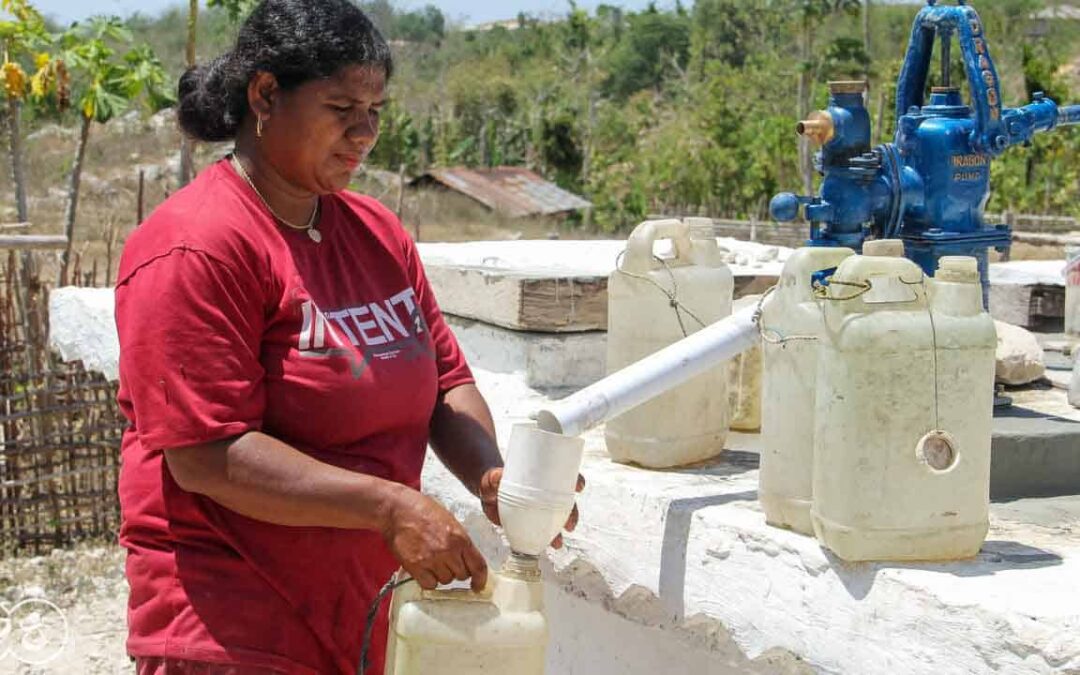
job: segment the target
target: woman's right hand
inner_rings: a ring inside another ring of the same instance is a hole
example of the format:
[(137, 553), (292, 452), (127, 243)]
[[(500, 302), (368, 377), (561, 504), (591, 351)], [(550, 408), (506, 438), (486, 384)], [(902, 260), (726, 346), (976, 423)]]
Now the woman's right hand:
[(439, 503), (417, 491), (401, 486), (389, 500), (384, 513), (382, 535), (403, 569), (425, 589), (431, 590), (442, 584), (471, 579), (472, 589), (478, 592), (486, 586), (488, 570), (486, 562), (459, 521)]

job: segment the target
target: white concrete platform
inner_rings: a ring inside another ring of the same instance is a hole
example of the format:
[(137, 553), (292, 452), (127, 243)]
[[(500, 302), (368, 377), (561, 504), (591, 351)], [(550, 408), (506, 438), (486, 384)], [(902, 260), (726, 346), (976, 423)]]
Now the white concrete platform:
[[(839, 560), (811, 538), (767, 526), (757, 500), (756, 456), (734, 450), (725, 460), (685, 470), (657, 472), (612, 463), (606, 455), (600, 430), (587, 433), (587, 454), (583, 470), (589, 485), (581, 497), (581, 524), (562, 552), (552, 552), (546, 570), (556, 607), (564, 608), (566, 594), (668, 636), (706, 664), (690, 671), (672, 664), (672, 673), (792, 672), (790, 659), (774, 670), (749, 660), (768, 654), (794, 654), (817, 672), (862, 674), (1025, 673), (1080, 673), (1080, 498), (1033, 500), (994, 505), (990, 537), (977, 559), (949, 564), (850, 564)], [(468, 526), (491, 557), (503, 554), (493, 528), (486, 524), (475, 502), (434, 459), (425, 468), (425, 489), (449, 506)], [(503, 443), (512, 422), (524, 420), (542, 399), (517, 376), (478, 372), (481, 388), (493, 406)], [(551, 671), (636, 674), (665, 672), (623, 664), (621, 669)], [(565, 636), (554, 626), (554, 639), (580, 643), (581, 634)], [(570, 617), (576, 631), (589, 631)]]
[[(555, 276), (578, 275), (607, 277), (615, 268), (617, 259), (626, 246), (626, 238), (614, 240), (534, 240), (482, 241), (451, 243), (419, 243), (418, 248), (425, 266), (444, 265), (509, 270)], [(778, 273), (781, 265), (787, 258), (792, 249), (725, 238), (717, 238), (718, 246), (731, 254), (730, 264), (739, 270)], [(658, 242), (656, 250), (659, 255), (669, 255), (672, 247), (666, 242)]]
[[(430, 281), (444, 313), (514, 330), (558, 333), (603, 330), (607, 329), (607, 281), (626, 245), (625, 240), (518, 240), (453, 243), (420, 243), (418, 247)], [(763, 292), (776, 282), (790, 249), (729, 239), (719, 238), (718, 242), (734, 276), (736, 297)], [(670, 242), (659, 242), (656, 247), (658, 255), (669, 255)]]

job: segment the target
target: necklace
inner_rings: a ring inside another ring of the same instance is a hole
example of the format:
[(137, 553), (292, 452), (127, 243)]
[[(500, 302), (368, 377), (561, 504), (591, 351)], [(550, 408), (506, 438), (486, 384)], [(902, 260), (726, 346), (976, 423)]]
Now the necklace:
[(317, 198), (315, 207), (306, 225), (296, 225), (277, 214), (254, 184), (251, 178), (238, 159), (234, 152), (230, 156), (231, 164), (235, 170), (251, 188), (265, 207), (276, 220), (288, 227), (295, 230), (304, 230), (313, 242), (320, 243), (322, 239), (321, 232), (314, 227), (320, 212), (320, 202)]

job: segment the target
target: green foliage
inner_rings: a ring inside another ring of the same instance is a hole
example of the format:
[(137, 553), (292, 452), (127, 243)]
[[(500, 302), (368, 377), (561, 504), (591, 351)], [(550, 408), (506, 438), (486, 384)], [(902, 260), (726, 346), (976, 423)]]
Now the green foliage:
[[(917, 6), (875, 3), (871, 21), (873, 53), (866, 53), (862, 38), (861, 3), (856, 0), (696, 0), (691, 11), (648, 9), (639, 13), (602, 5), (593, 15), (572, 4), (561, 22), (545, 23), (521, 15), (518, 30), (449, 31), (434, 51), (414, 42), (398, 52), (402, 75), (394, 85), (401, 107), (408, 110), (414, 135), (401, 135), (401, 124), (388, 122), (384, 144), (403, 144), (406, 165), (450, 164), (491, 165), (501, 161), (529, 165), (566, 188), (582, 192), (595, 203), (595, 224), (609, 230), (625, 228), (656, 211), (765, 217), (767, 201), (776, 191), (800, 188), (797, 141), (793, 133), (799, 73), (805, 68), (811, 74), (810, 105), (823, 106), (827, 98), (827, 80), (860, 78), (869, 70), (872, 80), (868, 103), (873, 118), (883, 120), (880, 141), (891, 140), (895, 123), (895, 84)], [(1028, 39), (1031, 3), (1024, 0), (982, 0), (979, 5), (1002, 80), (1007, 103), (1020, 104), (1035, 84), (1061, 97), (1057, 66), (1080, 55), (1080, 35), (1044, 41), (1025, 62), (1020, 46)], [(995, 166), (995, 205), (1005, 201), (1041, 211), (1076, 212), (1080, 188), (1068, 157), (1076, 157), (1076, 131), (1042, 136), (1031, 150), (1013, 150)], [(800, 53), (801, 39), (809, 33), (813, 47), (807, 62)], [(1044, 44), (1055, 44), (1060, 61), (1045, 53)]]
[(129, 45), (133, 39), (132, 33), (119, 19), (107, 17), (94, 17), (86, 23), (77, 23), (56, 39), (65, 62), (69, 64), (74, 77), (77, 107), (83, 117), (101, 123), (106, 123), (123, 112), (145, 93), (147, 100), (155, 110), (175, 102), (167, 85), (167, 75), (151, 49), (144, 45), (131, 48), (120, 57), (114, 45)]
[[(990, 208), (1002, 211), (1010, 210), (1027, 213), (1078, 213), (1077, 194), (1080, 183), (1080, 162), (1075, 161), (1080, 154), (1080, 129), (1072, 128), (1036, 136), (1030, 148), (1010, 151), (992, 166), (992, 179), (995, 191), (991, 197)], [(1059, 103), (1073, 102), (1068, 86), (1058, 74), (1059, 66), (1046, 45), (1024, 44), (1021, 51), (1025, 93), (1030, 97), (1036, 92), (1042, 92)]]
[(445, 17), (437, 7), (429, 4), (421, 10), (406, 12), (398, 16), (394, 26), (393, 37), (411, 42), (439, 44), (445, 36), (446, 24)]
[(392, 99), (383, 109), (380, 141), (369, 158), (370, 162), (381, 166), (395, 168), (405, 166), (407, 171), (415, 173), (419, 167), (422, 146), (421, 131), (417, 129), (410, 114)]
[[(859, 79), (871, 62), (870, 56), (865, 52), (862, 41), (848, 37), (840, 37), (826, 45), (821, 61), (821, 70), (824, 77), (829, 80), (852, 79)], [(959, 68), (956, 72), (962, 72)]]
[(655, 10), (629, 16), (625, 31), (603, 64), (609, 75), (604, 85), (605, 94), (621, 99), (644, 89), (661, 90), (665, 82), (677, 76), (687, 68), (690, 52), (691, 22), (689, 17), (675, 13), (662, 13)]
[[(435, 6), (391, 0), (357, 0), (393, 44), (397, 68), (383, 122), (383, 135), (369, 162), (390, 171), (420, 172), (431, 166), (515, 164), (528, 167), (595, 202), (594, 224), (609, 230), (628, 228), (650, 213), (665, 211), (735, 217), (764, 216), (768, 199), (777, 191), (802, 189), (794, 124), (797, 119), (799, 74), (806, 73), (811, 108), (825, 105), (828, 80), (860, 78), (869, 70), (872, 88), (867, 99), (879, 141), (892, 140), (895, 123), (895, 83), (918, 5), (873, 2), (870, 54), (863, 45), (861, 2), (854, 0), (701, 0), (631, 12), (609, 3), (591, 12), (572, 3), (554, 22), (522, 14), (512, 25), (480, 31), (454, 26)], [(1005, 105), (1021, 105), (1037, 89), (1070, 104), (1070, 92), (1080, 91), (1080, 76), (1070, 81), (1063, 68), (1080, 60), (1080, 22), (1053, 23), (1034, 36), (1031, 15), (1045, 4), (1034, 0), (976, 0), (1001, 79)], [(1030, 149), (1013, 149), (995, 163), (991, 209), (1080, 214), (1080, 130), (1059, 130), (1039, 136)], [(137, 16), (126, 25), (162, 57), (166, 79), (155, 79), (145, 67), (137, 67), (148, 101), (157, 106), (182, 72), (187, 9), (169, 11), (157, 20)], [(231, 47), (237, 23), (254, 5), (254, 0), (209, 0), (198, 25), (198, 60), (204, 62)], [(108, 37), (103, 43), (116, 51), (109, 62), (130, 70), (125, 43)], [(24, 50), (23, 67), (30, 69), (34, 50)], [(118, 82), (106, 90), (128, 93)]]
[(3, 43), (6, 50), (25, 48), (41, 42), (46, 36), (46, 26), (43, 18), (33, 5), (25, 0), (1, 0), (0, 9), (12, 15), (12, 20), (0, 20), (0, 39)]
[(1024, 89), (1029, 98), (1037, 92), (1041, 92), (1058, 102), (1064, 103), (1070, 99), (1068, 87), (1057, 74), (1060, 64), (1056, 62), (1050, 54), (1039, 54), (1039, 50), (1033, 45), (1025, 44), (1022, 48), (1022, 64), (1024, 80)]
[(709, 63), (717, 62), (736, 67), (743, 67), (760, 47), (761, 41), (781, 20), (780, 13), (763, 8), (755, 9), (752, 5), (741, 0), (698, 0), (694, 5), (691, 26), (692, 71), (701, 75)]
[(244, 17), (258, 4), (258, 0), (207, 0), (207, 6), (211, 8), (221, 8), (226, 12), (231, 21), (236, 22), (240, 21)]

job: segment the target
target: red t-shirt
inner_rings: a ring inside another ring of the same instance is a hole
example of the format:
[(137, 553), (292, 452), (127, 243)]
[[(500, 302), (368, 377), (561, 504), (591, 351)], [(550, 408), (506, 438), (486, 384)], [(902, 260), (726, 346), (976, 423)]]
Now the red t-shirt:
[[(437, 393), (474, 381), (457, 343), (440, 314), (414, 245), (393, 214), (373, 199), (345, 192), (322, 198), (321, 243), (276, 224), (253, 191), (224, 160), (205, 170), (194, 182), (161, 205), (127, 242), (120, 265), (116, 293), (116, 316), (121, 349), (119, 403), (130, 424), (123, 437), (119, 495), (123, 517), (119, 540), (128, 549), (127, 576), (130, 584), (128, 652), (134, 656), (161, 656), (262, 666), (288, 673), (355, 673), (366, 615), (374, 596), (398, 566), (378, 533), (316, 527), (283, 527), (244, 517), (205, 497), (179, 489), (163, 460), (163, 450), (219, 440), (254, 430), (265, 432), (324, 462), (418, 488)], [(385, 610), (372, 644), (371, 673), (383, 673)]]

